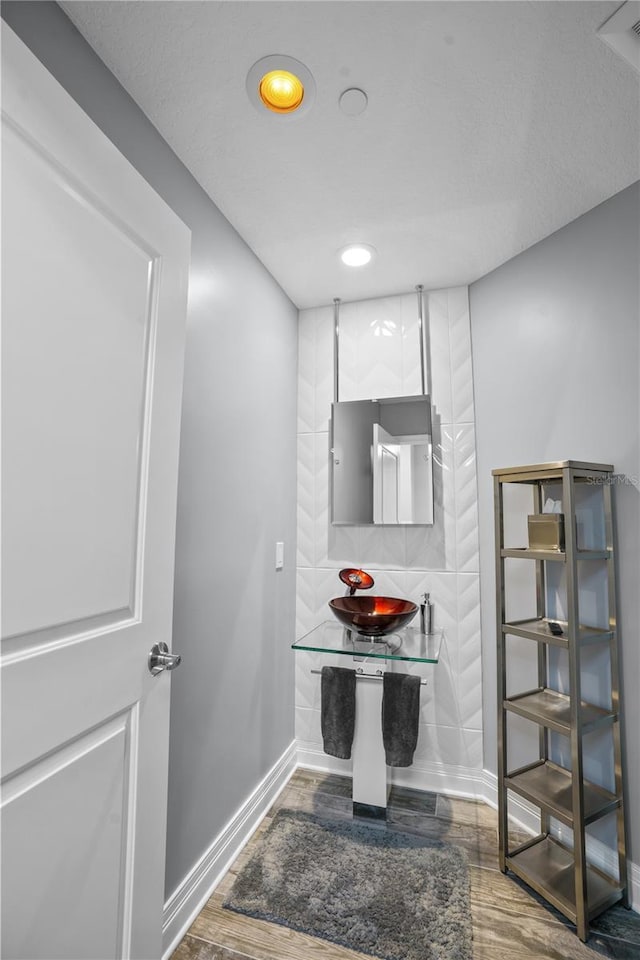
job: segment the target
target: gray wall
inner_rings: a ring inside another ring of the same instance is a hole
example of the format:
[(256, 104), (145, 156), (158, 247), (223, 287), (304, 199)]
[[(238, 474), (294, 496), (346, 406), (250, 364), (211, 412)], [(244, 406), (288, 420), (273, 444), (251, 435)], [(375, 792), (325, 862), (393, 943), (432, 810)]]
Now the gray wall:
[(636, 183), (470, 286), (470, 297), (478, 466), (484, 703), (485, 767), (496, 772), (496, 684), (493, 514), (491, 469), (498, 467), (566, 459), (610, 463), (631, 481), (614, 489), (617, 506), (619, 616), (625, 701), (626, 757), (632, 857), (640, 859), (640, 761), (637, 741), (640, 728), (640, 647), (638, 627), (640, 620), (640, 366), (639, 343), (640, 304), (640, 183)]
[[(166, 888), (168, 896), (293, 739), (293, 657), (288, 645), (294, 640), (295, 580), (297, 311), (267, 271), (192, 178), (162, 138), (54, 3), (5, 3), (1, 15), (193, 232), (180, 467), (175, 590), (174, 645), (185, 661), (173, 677)], [(275, 540), (285, 541), (285, 570), (275, 573)]]

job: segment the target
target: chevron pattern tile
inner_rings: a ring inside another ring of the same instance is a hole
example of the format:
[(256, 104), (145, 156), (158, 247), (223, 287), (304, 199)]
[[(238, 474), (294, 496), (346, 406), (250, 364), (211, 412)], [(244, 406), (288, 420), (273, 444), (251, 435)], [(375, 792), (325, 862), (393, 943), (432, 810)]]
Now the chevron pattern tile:
[(452, 401), (453, 403), (453, 422), (458, 423), (470, 423), (474, 421), (474, 410), (472, 368), (468, 291), (466, 287), (448, 290)]
[[(420, 734), (415, 762), (422, 770), (436, 766), (482, 768), (482, 688), (474, 412), (467, 288), (425, 293), (430, 350), (431, 384), (427, 384), (434, 406), (434, 526), (426, 527), (333, 526), (330, 522), (328, 429), (333, 389), (333, 306), (300, 312), (298, 407), (298, 592), (296, 632), (299, 638), (331, 615), (327, 601), (345, 591), (337, 576), (341, 567), (359, 565), (373, 572), (376, 593), (410, 598), (417, 602), (428, 591), (434, 604), (435, 624), (445, 635), (440, 663), (431, 667), (396, 663), (395, 670), (418, 673), (429, 680), (421, 699)], [(421, 386), (416, 294), (340, 305), (340, 400), (419, 394)], [(320, 751), (320, 679), (309, 670), (332, 660), (347, 666), (346, 661), (310, 652), (296, 654), (296, 735), (305, 750)]]
[(354, 303), (349, 303), (340, 305), (339, 350), (339, 401), (349, 401), (360, 399), (358, 391), (359, 384), (358, 382), (359, 370), (358, 351), (359, 331), (358, 304)]
[(453, 726), (426, 724), (420, 724), (418, 742), (414, 758), (416, 764), (432, 763), (436, 761), (445, 764), (454, 764), (471, 769), (482, 769), (483, 756), (482, 735), (480, 731), (467, 730)]
[(295, 681), (296, 685), (295, 696), (295, 706), (307, 709), (319, 709), (319, 697), (317, 689), (317, 676), (311, 673), (311, 669), (321, 669), (322, 663), (322, 655), (313, 652), (301, 651), (295, 654)]
[(403, 568), (406, 564), (406, 532), (404, 527), (388, 527), (378, 528), (370, 526), (361, 528), (360, 541), (361, 558), (358, 563), (366, 570), (369, 565), (372, 569), (389, 568)]
[(332, 614), (328, 604), (330, 600), (345, 593), (345, 589), (338, 575), (339, 571), (335, 568), (316, 568), (314, 585), (315, 591), (315, 607), (314, 612), (315, 622), (318, 624), (324, 621), (332, 619)]
[[(412, 293), (397, 298), (399, 309), (402, 334), (402, 366), (403, 388), (401, 394), (405, 396), (422, 394), (422, 387), (419, 326), (418, 321), (418, 302), (416, 293)], [(428, 317), (424, 316), (423, 320), (426, 326)], [(426, 392), (429, 393), (429, 385), (427, 381), (426, 386)]]
[(319, 711), (321, 703), (320, 684), (320, 676), (311, 672), (313, 670), (319, 670), (325, 665), (346, 665), (346, 659), (339, 655), (333, 657), (311, 651), (301, 651), (295, 654), (296, 660), (296, 695), (295, 702), (296, 706), (306, 709)]
[(455, 495), (456, 544), (457, 570), (464, 572), (479, 571), (479, 546), (477, 500), (477, 484), (475, 430), (473, 424), (457, 424), (453, 431)]
[(298, 339), (298, 392), (297, 397), (298, 423), (297, 427), (298, 433), (312, 433), (315, 429), (315, 385), (316, 357), (315, 348), (316, 326), (316, 312), (313, 308), (299, 312)]
[(315, 538), (314, 557), (314, 566), (325, 565), (328, 558), (328, 538), (330, 527), (329, 478), (329, 435), (325, 432), (315, 433), (313, 454), (314, 474), (313, 529)]
[(447, 650), (445, 649), (437, 666), (429, 666), (421, 670), (421, 675), (427, 678), (428, 684), (421, 692), (421, 704), (420, 721), (421, 725), (432, 725), (457, 726), (459, 722), (457, 698), (457, 681), (455, 667), (449, 660)]
[(407, 596), (405, 588), (405, 570), (376, 569), (371, 565), (363, 564), (363, 567), (371, 573), (374, 579), (374, 586), (371, 591), (373, 594), (385, 596), (398, 597), (403, 598)]
[(334, 329), (333, 310), (330, 306), (316, 309), (315, 346), (316, 363), (315, 378), (315, 405), (314, 418), (315, 430), (319, 432), (328, 432), (331, 411), (331, 404), (334, 398)]
[(435, 411), (443, 423), (453, 423), (450, 346), (447, 290), (426, 293), (425, 298), (431, 359), (430, 364), (432, 378), (431, 391), (432, 402)]
[(310, 567), (314, 566), (316, 543), (315, 514), (315, 460), (314, 453), (316, 440), (314, 433), (303, 433), (298, 435), (297, 443), (297, 567)]
[(450, 658), (457, 670), (458, 626), (458, 596), (457, 577), (455, 573), (410, 570), (406, 572), (404, 583), (406, 591), (406, 597), (419, 604), (424, 593), (429, 593), (431, 601), (434, 605), (434, 628), (445, 632), (446, 644), (453, 652)]
[(320, 714), (319, 710), (309, 709), (302, 707), (295, 707), (295, 734), (297, 739), (305, 741), (312, 741), (318, 744), (321, 744), (320, 731)]
[(361, 564), (360, 536), (362, 528), (353, 526), (336, 526), (330, 525), (328, 532), (328, 553), (326, 565), (338, 570), (344, 567), (353, 567)]
[(458, 685), (458, 701), (460, 705), (460, 725), (466, 728), (482, 730), (482, 679), (479, 574), (458, 574), (457, 579), (458, 605), (458, 661), (457, 665)]
[(433, 449), (434, 523), (432, 527), (406, 527), (406, 563), (408, 567), (429, 570), (456, 570), (456, 520), (454, 460), (454, 429), (449, 425), (444, 425), (434, 422)]
[[(456, 725), (458, 716), (457, 693), (458, 646), (457, 581), (455, 573), (444, 573), (411, 571), (406, 574), (405, 581), (407, 591), (405, 595), (419, 604), (424, 593), (428, 592), (433, 606), (434, 629), (444, 631), (444, 638), (439, 663), (435, 666), (422, 667), (417, 671), (428, 679), (428, 686), (423, 689), (421, 699), (421, 723), (441, 723), (447, 725)], [(405, 665), (401, 664), (396, 669), (404, 671)]]
[(357, 331), (357, 383), (358, 398), (386, 397), (399, 396), (403, 391), (403, 352), (401, 311), (398, 297), (367, 301), (356, 305)]
[(300, 638), (310, 631), (315, 625), (314, 617), (315, 607), (314, 578), (314, 572), (313, 568), (298, 567), (296, 577), (296, 638)]

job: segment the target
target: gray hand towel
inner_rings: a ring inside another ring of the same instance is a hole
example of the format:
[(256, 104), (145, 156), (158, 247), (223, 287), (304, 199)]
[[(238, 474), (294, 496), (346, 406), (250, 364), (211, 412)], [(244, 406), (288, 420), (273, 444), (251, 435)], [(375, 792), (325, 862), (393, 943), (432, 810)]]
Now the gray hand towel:
[(418, 736), (420, 705), (420, 677), (411, 675), (385, 672), (383, 676), (382, 731), (387, 765), (395, 767), (406, 767), (412, 765)]
[(355, 727), (355, 699), (356, 677), (354, 670), (339, 667), (323, 666), (321, 676), (321, 726), (324, 750), (327, 754), (344, 759), (350, 759)]

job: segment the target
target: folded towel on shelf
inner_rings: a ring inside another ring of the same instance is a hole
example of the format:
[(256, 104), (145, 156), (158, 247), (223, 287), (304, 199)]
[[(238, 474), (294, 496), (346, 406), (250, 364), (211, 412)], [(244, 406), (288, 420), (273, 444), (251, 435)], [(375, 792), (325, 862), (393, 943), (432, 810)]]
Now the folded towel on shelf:
[(420, 677), (411, 675), (394, 673), (386, 671), (383, 676), (382, 725), (383, 740), (387, 766), (406, 767), (412, 764), (418, 736), (420, 707)]
[(353, 669), (330, 666), (323, 666), (321, 674), (321, 728), (325, 753), (343, 759), (350, 759), (355, 728), (356, 675)]

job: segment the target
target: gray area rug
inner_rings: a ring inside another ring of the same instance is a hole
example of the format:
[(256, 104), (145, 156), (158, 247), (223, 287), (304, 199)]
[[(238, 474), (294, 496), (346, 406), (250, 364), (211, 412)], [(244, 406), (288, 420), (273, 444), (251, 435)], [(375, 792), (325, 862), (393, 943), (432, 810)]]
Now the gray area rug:
[(258, 842), (256, 851), (237, 878), (224, 906), (237, 912), (277, 923), (384, 960), (472, 960), (472, 937), (468, 873), (465, 854), (457, 846), (354, 821), (330, 821), (297, 811), (280, 810)]

